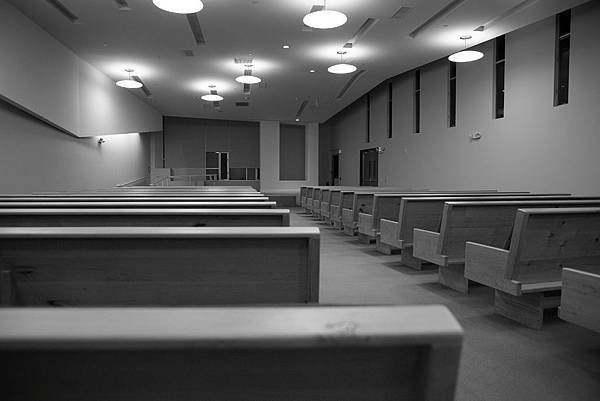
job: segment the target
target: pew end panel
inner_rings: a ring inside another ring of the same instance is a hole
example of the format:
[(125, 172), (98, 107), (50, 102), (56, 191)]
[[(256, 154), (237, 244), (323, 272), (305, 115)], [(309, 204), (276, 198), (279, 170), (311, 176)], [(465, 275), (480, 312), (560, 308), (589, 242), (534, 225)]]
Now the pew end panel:
[(467, 242), (465, 248), (465, 265), (464, 276), (468, 279), (492, 288), (499, 289), (516, 294), (517, 290), (517, 284), (504, 279), (504, 273), (509, 257), (509, 251), (507, 250), (473, 242)]
[(560, 318), (571, 323), (587, 328), (600, 334), (600, 270), (596, 273), (568, 268), (564, 268), (562, 275), (562, 284), (561, 299), (558, 314)]
[(398, 240), (398, 231), (399, 225), (397, 221), (390, 220), (384, 219), (380, 219), (380, 240), (382, 244), (386, 245), (392, 249), (401, 249), (401, 246)]
[[(412, 254), (414, 257), (434, 264), (443, 266), (447, 264), (447, 258), (439, 253), (440, 243), (440, 233), (419, 229), (414, 229), (413, 236), (413, 241)], [(403, 248), (402, 252), (404, 253), (405, 249)]]
[[(180, 306), (222, 304), (317, 303), (319, 295), (319, 233), (317, 228), (292, 228), (246, 227), (241, 232), (238, 228), (220, 227), (205, 228), (125, 227), (101, 227), (33, 228), (29, 227), (24, 229), (0, 228), (0, 251), (3, 270), (11, 270), (10, 292), (16, 305), (37, 306)], [(3, 295), (8, 282), (3, 274), (1, 285)]]
[(3, 361), (0, 377), (4, 401), (33, 400), (100, 399), (105, 401), (130, 400), (159, 401), (164, 399), (227, 401), (319, 400), (336, 401), (389, 401), (401, 399), (420, 401), (446, 401), (454, 399), (463, 333), (458, 323), (447, 309), (441, 306), (371, 306), (359, 307), (157, 308), (60, 308), (0, 309), (0, 356)]
[(352, 210), (348, 209), (342, 209), (342, 220), (343, 232), (347, 235), (352, 236), (356, 235), (356, 223), (354, 219), (354, 214)]

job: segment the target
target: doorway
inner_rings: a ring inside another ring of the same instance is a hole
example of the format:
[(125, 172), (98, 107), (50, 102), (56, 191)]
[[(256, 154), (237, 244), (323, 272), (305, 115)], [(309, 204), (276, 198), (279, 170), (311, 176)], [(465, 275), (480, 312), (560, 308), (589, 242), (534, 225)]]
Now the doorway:
[(375, 147), (370, 149), (365, 149), (360, 151), (360, 186), (378, 186), (378, 153)]
[(338, 185), (340, 180), (339, 171), (340, 154), (336, 154), (331, 156), (331, 185)]

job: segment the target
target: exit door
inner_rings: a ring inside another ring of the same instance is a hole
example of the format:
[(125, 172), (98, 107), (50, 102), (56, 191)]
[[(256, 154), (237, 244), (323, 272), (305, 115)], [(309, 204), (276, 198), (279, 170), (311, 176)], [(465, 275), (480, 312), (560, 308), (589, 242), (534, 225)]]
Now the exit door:
[(378, 153), (376, 148), (361, 150), (360, 159), (360, 186), (378, 186)]

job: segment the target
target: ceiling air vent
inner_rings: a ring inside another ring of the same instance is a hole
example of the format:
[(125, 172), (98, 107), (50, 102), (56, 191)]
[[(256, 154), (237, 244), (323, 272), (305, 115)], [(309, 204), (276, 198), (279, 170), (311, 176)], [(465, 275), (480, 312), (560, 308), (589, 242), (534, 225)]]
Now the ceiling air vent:
[(238, 101), (240, 102), (236, 102), (235, 105), (237, 107), (247, 107), (249, 106), (249, 102), (245, 101)]
[(129, 5), (126, 0), (115, 0), (115, 2), (118, 6), (120, 11), (130, 11), (131, 9)]
[(194, 57), (194, 55), (193, 51), (188, 49), (184, 49), (183, 51), (182, 49), (182, 54), (183, 52), (184, 56), (189, 57)]
[(234, 58), (234, 62), (237, 64), (249, 65), (253, 64), (253, 60), (254, 59), (246, 57), (248, 58)]
[(300, 119), (306, 108), (308, 104), (308, 100), (304, 100), (301, 104), (296, 114), (296, 118), (297, 120)]
[(151, 97), (152, 95), (151, 91), (149, 89), (141, 79), (139, 76), (133, 74), (132, 79), (142, 84), (143, 85), (141, 89), (147, 97)]
[(393, 14), (391, 18), (394, 19), (401, 19), (405, 17), (406, 15), (412, 11), (412, 8), (403, 6), (404, 7), (401, 7)]
[(408, 34), (412, 38), (416, 38), (420, 34), (431, 27), (435, 23), (443, 18), (448, 16), (468, 0), (453, 0), (431, 17), (425, 22), (410, 33)]
[(197, 14), (193, 13), (194, 14), (187, 14), (186, 16), (192, 32), (194, 36), (195, 40), (198, 45), (202, 45), (206, 44), (206, 42), (201, 28)]
[(365, 70), (358, 70), (358, 71), (353, 74), (353, 75), (342, 88), (336, 97), (337, 100), (341, 99), (358, 79), (360, 77), (367, 71)]
[(511, 17), (521, 12), (525, 9), (540, 0), (526, 0), (519, 3), (513, 7), (509, 9), (500, 15), (496, 17), (482, 25), (476, 28), (475, 31), (483, 31), (488, 29), (495, 25), (499, 22), (503, 20)]
[(368, 18), (359, 28), (351, 39), (347, 41), (344, 47), (346, 48), (350, 48), (354, 45), (363, 37), (379, 22), (379, 18)]
[(66, 7), (63, 3), (58, 0), (45, 0), (51, 5), (60, 13), (72, 23), (77, 24), (81, 23), (78, 17)]

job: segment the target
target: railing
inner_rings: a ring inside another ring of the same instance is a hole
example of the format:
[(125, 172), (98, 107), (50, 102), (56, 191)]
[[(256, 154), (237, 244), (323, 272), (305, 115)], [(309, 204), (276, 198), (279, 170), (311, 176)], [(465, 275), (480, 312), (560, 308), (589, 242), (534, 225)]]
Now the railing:
[(150, 180), (150, 178), (146, 176), (147, 177), (142, 177), (123, 183), (115, 185), (118, 187), (127, 187), (139, 185), (147, 185)]

